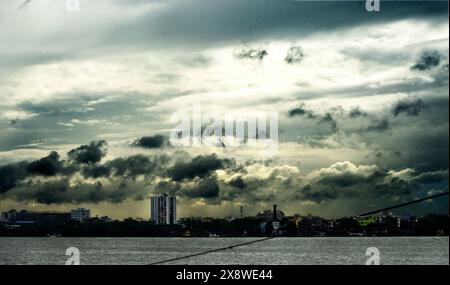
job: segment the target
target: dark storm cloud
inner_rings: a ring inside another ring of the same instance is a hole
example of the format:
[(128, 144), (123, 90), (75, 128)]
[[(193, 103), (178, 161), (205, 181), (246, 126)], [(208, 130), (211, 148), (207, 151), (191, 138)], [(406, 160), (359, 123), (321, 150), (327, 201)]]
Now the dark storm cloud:
[[(140, 200), (145, 198), (148, 193), (148, 182), (138, 182), (135, 178), (141, 174), (148, 178), (166, 174), (168, 157), (164, 155), (147, 157), (142, 155), (138, 155), (122, 158), (117, 158), (101, 165), (97, 164), (88, 164), (80, 168), (77, 163), (83, 164), (85, 160), (69, 162), (59, 160), (59, 155), (55, 152), (51, 152), (49, 156), (30, 162), (24, 161), (6, 165), (0, 167), (0, 193), (4, 193), (0, 199), (11, 198), (20, 201), (34, 201), (46, 204), (79, 203), (94, 203), (105, 202), (118, 203), (128, 199)], [(103, 178), (107, 180), (87, 182), (68, 183), (74, 174), (79, 171), (86, 178), (94, 179)], [(40, 179), (43, 175), (48, 179)], [(96, 141), (89, 145), (96, 145)]]
[(439, 170), (441, 171), (429, 172), (425, 172), (421, 173), (417, 176), (414, 179), (415, 182), (425, 184), (442, 183), (440, 182), (447, 181), (448, 183), (449, 178), (449, 174), (448, 170)]
[(143, 175), (149, 177), (153, 177), (159, 175), (164, 175), (170, 159), (167, 155), (146, 156), (144, 155), (138, 154), (127, 157), (121, 157), (108, 161), (101, 165), (88, 165), (83, 168), (82, 171), (83, 176), (87, 178), (114, 177), (136, 178), (138, 176)]
[(441, 61), (442, 57), (442, 55), (437, 51), (424, 51), (419, 57), (416, 62), (411, 68), (413, 70), (424, 71), (429, 70), (439, 65)]
[(15, 187), (16, 187), (17, 183), (28, 176), (26, 170), (28, 163), (24, 162), (19, 162), (21, 163), (10, 164), (2, 166), (0, 166), (0, 193), (3, 193)]
[[(400, 175), (400, 172), (392, 173), (394, 172), (376, 168), (371, 169), (363, 169), (356, 171), (341, 170), (330, 173), (323, 174), (306, 182), (295, 194), (298, 198), (310, 200), (316, 202), (321, 202), (340, 199), (362, 199), (365, 197), (370, 197), (374, 199), (385, 198), (393, 198), (410, 199), (416, 195), (421, 191), (426, 191), (428, 185), (448, 181), (448, 174), (446, 178), (445, 172), (439, 172), (423, 174), (414, 172)], [(433, 177), (433, 179), (422, 179), (422, 176)]]
[(302, 103), (292, 109), (288, 112), (289, 117), (293, 117), (298, 116), (305, 117), (311, 119), (316, 118), (316, 116), (313, 111), (306, 109), (305, 105), (306, 104)]
[(18, 201), (28, 202), (33, 201), (44, 204), (85, 203), (98, 203), (102, 202), (119, 203), (128, 199), (141, 200), (145, 198), (147, 194), (145, 188), (141, 185), (137, 185), (129, 181), (117, 181), (113, 184), (104, 187), (100, 181), (94, 184), (80, 183), (73, 185), (66, 179), (60, 180), (43, 182), (39, 182), (33, 185), (19, 187), (8, 193), (8, 197), (13, 198)]
[(219, 185), (216, 178), (214, 177), (207, 177), (209, 178), (202, 179), (194, 186), (189, 188), (184, 191), (178, 192), (181, 194), (186, 197), (191, 198), (203, 198), (208, 199), (215, 198), (219, 197), (220, 192)]
[(180, 190), (181, 190), (181, 186), (179, 182), (171, 181), (159, 181), (155, 187), (155, 192), (158, 194), (167, 193), (165, 194), (172, 195), (177, 195)]
[(96, 163), (100, 161), (106, 154), (106, 141), (101, 140), (99, 141), (93, 141), (88, 145), (83, 145), (75, 149), (70, 150), (68, 153), (68, 157), (75, 162), (87, 164), (92, 163)]
[(398, 116), (398, 115), (403, 113), (409, 116), (416, 116), (420, 114), (420, 113), (425, 107), (424, 101), (422, 99), (414, 98), (412, 99), (404, 99), (397, 102), (395, 104), (392, 109), (392, 113), (394, 116)]
[(141, 137), (134, 142), (133, 145), (145, 148), (159, 148), (163, 147), (166, 141), (166, 139), (164, 136), (160, 135), (155, 135), (153, 136)]
[(63, 165), (64, 164), (60, 161), (60, 157), (58, 153), (54, 151), (52, 151), (48, 156), (32, 162), (28, 165), (27, 169), (29, 173), (34, 174), (48, 176), (53, 176), (58, 173), (61, 169)]
[(82, 175), (86, 178), (92, 178), (109, 177), (111, 174), (111, 168), (107, 165), (89, 165), (82, 168)]
[(233, 179), (229, 182), (229, 186), (230, 185), (237, 188), (241, 189), (245, 189), (247, 186), (245, 182), (242, 178), (241, 176), (238, 177)]
[(151, 156), (146, 156), (137, 154), (129, 157), (123, 158), (117, 158), (105, 164), (113, 170), (115, 176), (135, 177), (141, 175), (160, 175), (162, 171), (166, 169), (166, 165), (170, 159), (167, 155)]
[(166, 193), (170, 195), (174, 195), (185, 198), (190, 199), (202, 198), (207, 199), (212, 199), (216, 198), (220, 196), (220, 188), (218, 180), (215, 176), (208, 177), (197, 180), (193, 183), (185, 184), (175, 181), (162, 181), (158, 182), (154, 188), (154, 192), (159, 194)]
[(0, 193), (3, 193), (17, 186), (19, 182), (29, 177), (36, 176), (45, 176), (50, 177), (58, 174), (69, 175), (77, 171), (77, 167), (70, 165), (65, 165), (63, 160), (62, 162), (58, 153), (53, 151), (47, 156), (30, 162), (28, 161), (24, 161), (0, 166)]
[(216, 154), (207, 155), (194, 157), (191, 161), (187, 162), (178, 162), (172, 167), (168, 169), (168, 174), (172, 179), (176, 181), (180, 181), (184, 179), (191, 179), (196, 177), (200, 177), (200, 178), (208, 176), (211, 172), (223, 168), (231, 162), (229, 160), (225, 160), (218, 158)]
[(365, 1), (289, 1), (267, 0), (231, 0), (225, 1), (213, 0), (211, 1), (170, 1), (150, 17), (146, 14), (120, 26), (116, 27), (107, 38), (110, 43), (131, 44), (145, 43), (156, 44), (165, 48), (169, 42), (173, 46), (179, 44), (203, 47), (208, 44), (212, 45), (226, 41), (250, 41), (267, 38), (302, 36), (321, 31), (328, 31), (365, 24), (374, 24), (410, 18), (440, 17), (446, 20), (447, 14), (447, 6), (445, 2), (412, 2), (407, 5), (394, 1), (383, 2), (383, 13), (378, 13), (376, 17), (365, 11)]
[(345, 199), (366, 200), (382, 200), (386, 201), (400, 199), (411, 199), (420, 195), (424, 196), (431, 187), (437, 187), (436, 189), (444, 189), (448, 183), (448, 170), (429, 172), (424, 172), (407, 169), (391, 170), (372, 165), (358, 165), (347, 161), (336, 163), (327, 168), (314, 170), (305, 175), (297, 173), (280, 173), (275, 167), (271, 174), (265, 178), (238, 176), (241, 181), (236, 185), (230, 185), (230, 182), (218, 181), (219, 187), (219, 196), (221, 201), (238, 201), (251, 204), (260, 202), (289, 201), (311, 201), (317, 203), (330, 202)]
[[(259, 163), (255, 161), (249, 161), (239, 165), (234, 161), (219, 158), (215, 154), (186, 158), (182, 161), (173, 162), (174, 159), (167, 155), (155, 156), (136, 155), (128, 157), (114, 159), (103, 164), (88, 164), (70, 171), (58, 171), (59, 163), (65, 164), (55, 152), (50, 155), (30, 163), (22, 162), (0, 167), (0, 189), (2, 193), (0, 199), (8, 198), (20, 201), (34, 201), (45, 204), (82, 203), (98, 203), (102, 202), (119, 203), (128, 199), (139, 200), (145, 199), (149, 193), (167, 193), (189, 199), (205, 198), (208, 203), (216, 204), (225, 201), (238, 201), (247, 203), (270, 202), (276, 200), (291, 201), (298, 199), (305, 201), (321, 202), (349, 198), (353, 199), (411, 197), (433, 185), (445, 188), (448, 183), (448, 169), (433, 171), (424, 171), (409, 169), (389, 170), (373, 165), (358, 165), (347, 161), (333, 164), (328, 168), (318, 169), (306, 174), (285, 170), (290, 168), (271, 166), (273, 162), (268, 161), (263, 164), (272, 171), (263, 178), (250, 175), (247, 168)], [(79, 170), (88, 180), (84, 181), (70, 182), (73, 174)], [(219, 179), (214, 171), (222, 168), (226, 176), (235, 177), (231, 179)], [(59, 173), (60, 174), (43, 180), (38, 177)], [(135, 179), (142, 174), (146, 179)], [(163, 180), (154, 184), (155, 178)]]

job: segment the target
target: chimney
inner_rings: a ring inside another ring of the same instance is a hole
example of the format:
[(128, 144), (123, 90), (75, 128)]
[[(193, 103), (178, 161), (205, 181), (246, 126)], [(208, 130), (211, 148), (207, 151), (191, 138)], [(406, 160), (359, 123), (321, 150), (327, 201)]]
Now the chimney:
[(273, 206), (273, 221), (277, 221), (277, 206), (275, 203)]

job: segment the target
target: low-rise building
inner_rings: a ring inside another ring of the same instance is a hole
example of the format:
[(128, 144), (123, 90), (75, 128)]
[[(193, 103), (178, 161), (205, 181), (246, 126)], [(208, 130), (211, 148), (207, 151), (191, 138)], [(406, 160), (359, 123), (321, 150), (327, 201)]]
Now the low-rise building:
[(79, 208), (75, 209), (72, 209), (70, 215), (72, 220), (74, 220), (82, 222), (86, 220), (90, 219), (90, 209), (84, 208)]

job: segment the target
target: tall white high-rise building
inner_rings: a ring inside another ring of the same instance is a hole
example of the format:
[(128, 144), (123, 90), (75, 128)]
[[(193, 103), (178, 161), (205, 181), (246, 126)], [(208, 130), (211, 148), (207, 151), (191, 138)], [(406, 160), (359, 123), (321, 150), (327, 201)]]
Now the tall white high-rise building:
[(168, 196), (167, 194), (163, 194), (160, 196), (155, 196), (151, 197), (151, 220), (158, 224), (176, 224), (177, 221), (176, 216), (176, 196)]

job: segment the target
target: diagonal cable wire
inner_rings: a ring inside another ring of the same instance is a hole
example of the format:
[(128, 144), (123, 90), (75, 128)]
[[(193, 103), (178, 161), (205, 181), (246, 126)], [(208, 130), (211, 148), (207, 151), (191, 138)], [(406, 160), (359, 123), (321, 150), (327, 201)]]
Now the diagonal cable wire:
[[(253, 244), (261, 242), (275, 238), (277, 236), (273, 236), (260, 239), (242, 243), (237, 244), (225, 247), (215, 249), (201, 252), (193, 254), (173, 258), (155, 262), (148, 265), (157, 265), (171, 262), (190, 258), (207, 254), (226, 250), (247, 245)], [(439, 194), (433, 195), (423, 198), (399, 204), (385, 208), (365, 213), (358, 215), (359, 216), (365, 216), (385, 211), (402, 207), (422, 202), (424, 201), (449, 195), (449, 192), (445, 192)]]
[(273, 239), (275, 236), (265, 238), (251, 241), (234, 245), (229, 246), (206, 251), (198, 253), (170, 259), (160, 261), (149, 264), (150, 265), (156, 265), (164, 263), (168, 263), (168, 262), (180, 260), (207, 254), (225, 250), (234, 248), (259, 242), (266, 241), (266, 240)]

